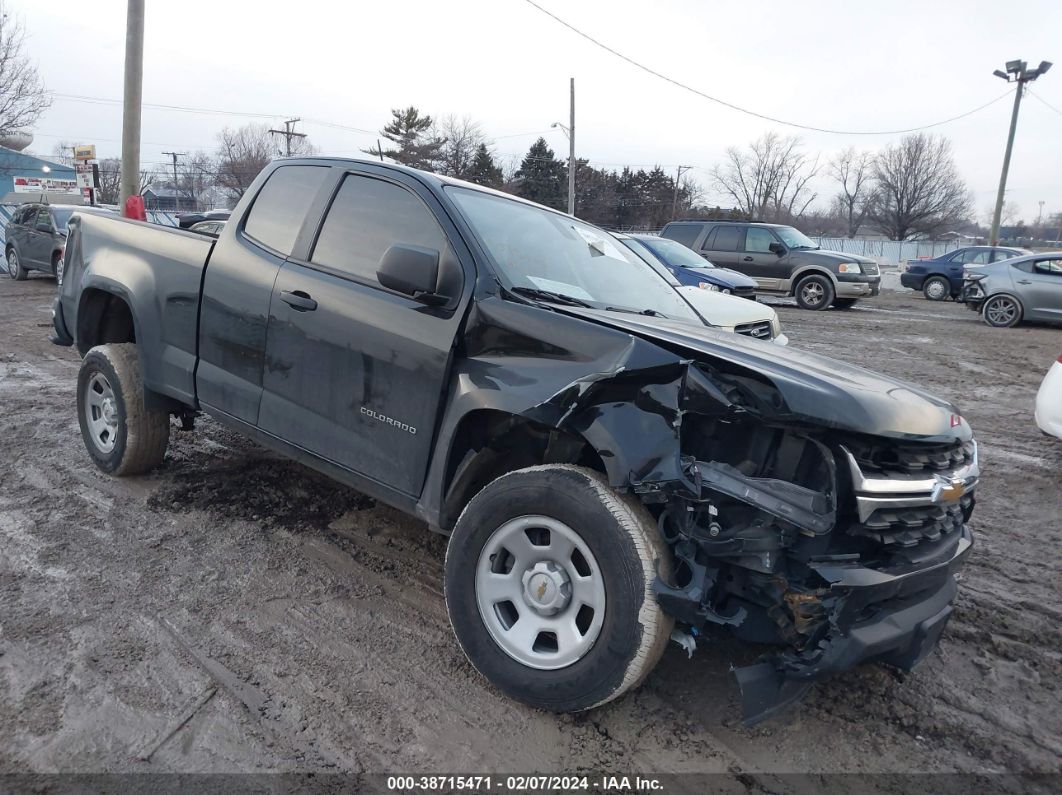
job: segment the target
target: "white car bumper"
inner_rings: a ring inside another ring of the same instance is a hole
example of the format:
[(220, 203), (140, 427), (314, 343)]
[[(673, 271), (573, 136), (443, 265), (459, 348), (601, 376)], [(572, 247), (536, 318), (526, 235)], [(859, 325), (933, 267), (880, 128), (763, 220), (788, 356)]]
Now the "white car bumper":
[(1038, 427), (1045, 433), (1062, 439), (1062, 355), (1059, 360), (1054, 363), (1045, 376), (1037, 394), (1035, 406), (1035, 417)]

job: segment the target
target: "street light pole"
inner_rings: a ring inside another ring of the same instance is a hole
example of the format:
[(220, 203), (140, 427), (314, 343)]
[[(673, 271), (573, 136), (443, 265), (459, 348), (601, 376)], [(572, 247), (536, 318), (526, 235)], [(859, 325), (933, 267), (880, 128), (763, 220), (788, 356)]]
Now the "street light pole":
[(125, 58), (120, 196), (120, 211), (124, 212), (125, 203), (128, 197), (137, 193), (139, 186), (141, 128), (144, 24), (144, 0), (128, 0)]
[(575, 150), (575, 89), (574, 76), (570, 80), (570, 112), (569, 135), (568, 188), (568, 215), (575, 216), (575, 171), (576, 167)]
[(1050, 69), (1053, 64), (1042, 60), (1038, 68), (1028, 70), (1026, 61), (1015, 60), (1006, 63), (1006, 71), (996, 70), (993, 74), (1000, 78), (1017, 84), (1010, 125), (990, 234), (989, 246), (998, 246), (1000, 225), (1010, 163), (1021, 101), (1026, 84), (1033, 81)]

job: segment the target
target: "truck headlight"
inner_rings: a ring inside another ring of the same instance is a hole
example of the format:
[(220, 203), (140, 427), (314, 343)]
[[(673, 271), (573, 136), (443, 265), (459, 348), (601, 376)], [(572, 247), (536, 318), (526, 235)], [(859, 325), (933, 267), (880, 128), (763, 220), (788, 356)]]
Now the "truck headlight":
[(711, 283), (705, 282), (701, 282), (698, 284), (698, 288), (710, 291), (719, 291), (720, 288), (716, 285)]
[(862, 273), (861, 267), (858, 263), (842, 263), (838, 265), (838, 273)]

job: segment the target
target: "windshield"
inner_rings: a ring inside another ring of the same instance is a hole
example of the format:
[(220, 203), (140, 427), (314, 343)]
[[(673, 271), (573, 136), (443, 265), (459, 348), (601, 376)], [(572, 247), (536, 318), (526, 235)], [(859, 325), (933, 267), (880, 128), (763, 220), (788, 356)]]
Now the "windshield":
[(671, 239), (659, 238), (643, 238), (632, 238), (642, 244), (668, 266), (701, 269), (716, 268), (713, 264), (704, 259), (689, 248)]
[(592, 307), (660, 315), (670, 318), (700, 322), (699, 317), (671, 286), (647, 264), (604, 231), (567, 216), (537, 207), (472, 189), (447, 188), (451, 195), (502, 273), (517, 290), (544, 300), (550, 300), (549, 293), (566, 303), (581, 303)]
[(801, 232), (794, 228), (786, 226), (774, 228), (774, 230), (789, 249), (818, 249), (819, 247), (815, 242)]

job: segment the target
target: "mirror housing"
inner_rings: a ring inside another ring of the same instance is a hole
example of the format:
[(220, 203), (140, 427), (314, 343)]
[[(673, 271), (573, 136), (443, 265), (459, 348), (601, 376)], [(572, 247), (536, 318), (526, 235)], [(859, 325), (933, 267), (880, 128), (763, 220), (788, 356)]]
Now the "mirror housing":
[(773, 242), (769, 244), (769, 251), (776, 254), (778, 256), (782, 256), (786, 253), (786, 249), (784, 245), (778, 242)]
[(408, 296), (424, 304), (436, 306), (446, 304), (450, 298), (437, 292), (439, 276), (440, 251), (414, 245), (393, 245), (382, 256), (377, 271), (378, 281), (383, 287)]

